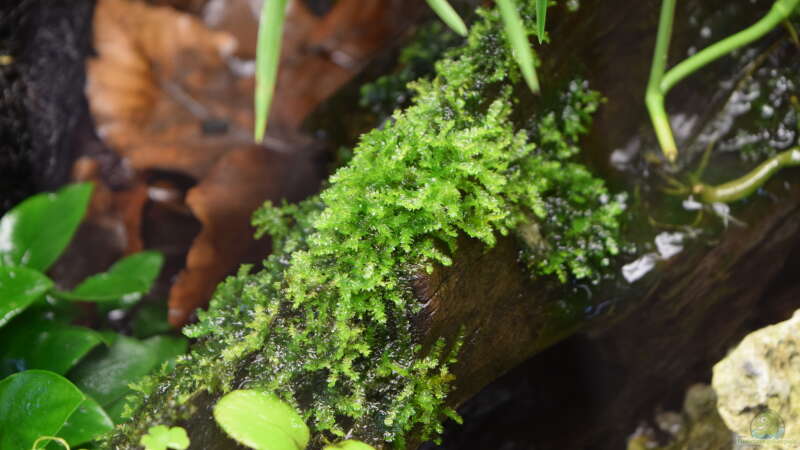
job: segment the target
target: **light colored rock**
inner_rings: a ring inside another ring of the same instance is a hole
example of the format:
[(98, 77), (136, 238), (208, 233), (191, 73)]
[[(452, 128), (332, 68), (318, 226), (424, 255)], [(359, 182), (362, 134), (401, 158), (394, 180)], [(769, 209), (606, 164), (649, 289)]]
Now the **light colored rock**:
[[(784, 448), (800, 448), (800, 310), (790, 320), (766, 327), (750, 334), (725, 358), (714, 366), (712, 385), (718, 396), (718, 411), (728, 427), (744, 439), (751, 439), (758, 434), (758, 423), (753, 423), (754, 418), (767, 409), (778, 415), (762, 416), (761, 420), (783, 421), (785, 431), (782, 437)], [(797, 440), (796, 444), (788, 440)]]

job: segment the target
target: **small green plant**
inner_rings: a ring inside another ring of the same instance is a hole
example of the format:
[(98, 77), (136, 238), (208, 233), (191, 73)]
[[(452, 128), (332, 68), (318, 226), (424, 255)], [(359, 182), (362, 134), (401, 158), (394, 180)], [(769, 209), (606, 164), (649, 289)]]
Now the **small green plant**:
[(793, 13), (800, 4), (800, 0), (776, 0), (768, 14), (752, 26), (706, 48), (683, 61), (668, 71), (666, 69), (675, 10), (676, 0), (663, 0), (656, 43), (649, 81), (646, 92), (645, 101), (661, 148), (668, 161), (674, 161), (677, 156), (677, 147), (664, 105), (665, 96), (675, 85), (688, 76), (719, 58), (760, 38), (784, 21)]
[[(241, 444), (257, 450), (304, 450), (310, 441), (310, 431), (297, 411), (272, 393), (256, 390), (236, 390), (225, 395), (215, 405), (213, 413), (216, 421), (227, 434)], [(375, 450), (370, 446), (360, 441), (346, 440), (339, 443), (326, 446), (325, 450)]]
[(147, 434), (143, 436), (140, 442), (146, 450), (165, 450), (169, 449), (178, 450), (184, 450), (189, 447), (190, 441), (185, 429), (181, 427), (169, 427), (162, 425), (150, 427)]
[[(265, 0), (261, 14), (257, 47), (254, 138), (258, 142), (262, 142), (266, 132), (268, 118), (276, 83), (287, 0)], [(496, 0), (505, 28), (506, 36), (522, 75), (531, 91), (538, 94), (540, 90), (539, 82), (535, 68), (536, 62), (528, 40), (528, 32), (521, 19), (518, 6), (514, 0)], [(466, 36), (468, 31), (464, 22), (452, 6), (445, 0), (427, 0), (428, 4), (444, 23), (461, 36)], [(540, 44), (545, 38), (545, 28), (548, 0), (535, 0), (537, 21), (536, 33)]]
[[(67, 247), (86, 211), (92, 191), (92, 184), (73, 184), (56, 193), (36, 195), (19, 204), (0, 219), (0, 343), (0, 377), (4, 377), (0, 383), (0, 449), (40, 449), (55, 441), (66, 448), (88, 442), (109, 430), (120, 421), (125, 397), (130, 391), (128, 385), (164, 362), (185, 351), (186, 340), (156, 336), (142, 342), (109, 332), (101, 332), (69, 324), (76, 311), (72, 300), (92, 301), (111, 307), (128, 307), (147, 292), (160, 271), (163, 259), (158, 252), (143, 252), (132, 255), (116, 263), (106, 272), (91, 276), (70, 291), (58, 290), (45, 273)], [(104, 344), (109, 348), (93, 350)]]

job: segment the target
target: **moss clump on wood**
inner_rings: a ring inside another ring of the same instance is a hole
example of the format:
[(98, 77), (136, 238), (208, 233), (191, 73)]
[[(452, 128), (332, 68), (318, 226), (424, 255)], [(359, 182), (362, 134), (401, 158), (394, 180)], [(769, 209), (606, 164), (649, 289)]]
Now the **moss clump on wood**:
[(514, 103), (510, 81), (520, 81), (516, 65), (504, 40), (496, 11), (483, 10), (464, 47), (455, 50), (436, 65), (436, 77), (412, 84), (416, 95), (411, 107), (397, 114), (384, 128), (364, 135), (350, 163), (330, 178), (330, 185), (318, 198), (279, 208), (268, 205), (255, 215), (255, 225), (274, 238), (274, 251), (257, 274), (246, 268), (220, 286), (207, 313), (185, 333), (201, 341), (167, 378), (147, 380), (141, 387), (134, 420), (120, 427), (116, 442), (134, 442), (150, 424), (175, 422), (192, 413), (189, 399), (206, 391), (215, 396), (232, 388), (259, 387), (275, 392), (300, 410), (315, 434), (352, 435), (360, 439), (403, 446), (406, 433), (418, 433), (424, 439), (434, 438), (442, 431), (441, 420), (456, 413), (444, 405), (452, 377), (447, 370), (457, 354), (460, 343), (439, 340), (430, 348), (422, 349), (411, 325), (422, 306), (414, 302), (407, 281), (421, 272), (452, 263), (459, 237), (464, 235), (494, 246), (498, 234), (504, 235), (533, 220), (542, 231), (541, 251), (532, 266), (540, 274), (557, 274), (561, 279), (596, 277), (616, 250), (617, 217), (623, 208), (610, 198), (601, 181), (571, 159), (578, 150), (574, 142), (586, 129), (600, 98), (577, 81), (561, 96), (557, 110), (545, 111), (530, 132), (516, 129), (509, 117)]

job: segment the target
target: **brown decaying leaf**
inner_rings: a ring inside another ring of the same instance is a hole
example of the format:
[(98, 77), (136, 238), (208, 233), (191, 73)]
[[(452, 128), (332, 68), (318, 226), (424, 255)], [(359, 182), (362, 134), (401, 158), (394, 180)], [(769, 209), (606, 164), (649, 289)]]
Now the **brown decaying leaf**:
[[(322, 19), (313, 15), (297, 0), (289, 7), (278, 85), (266, 148), (255, 146), (251, 142), (253, 78), (241, 68), (253, 57), (258, 15), (250, 0), (206, 1), (205, 18), (219, 30), (213, 30), (195, 17), (167, 7), (156, 7), (130, 0), (99, 0), (95, 16), (95, 46), (99, 57), (89, 62), (88, 98), (101, 138), (141, 173), (155, 170), (188, 175), (198, 183), (187, 195), (186, 204), (203, 227), (189, 251), (185, 267), (170, 290), (170, 322), (177, 327), (187, 322), (196, 308), (205, 306), (218, 283), (244, 261), (259, 262), (268, 251), (268, 242), (254, 242), (250, 225), (250, 214), (265, 201), (298, 200), (316, 191), (322, 175), (309, 139), (300, 137), (297, 130), (307, 115), (357, 73), (381, 49), (410, 26), (413, 6), (401, 0), (339, 0), (333, 10)], [(141, 206), (126, 211), (124, 223), (131, 227), (141, 227)]]

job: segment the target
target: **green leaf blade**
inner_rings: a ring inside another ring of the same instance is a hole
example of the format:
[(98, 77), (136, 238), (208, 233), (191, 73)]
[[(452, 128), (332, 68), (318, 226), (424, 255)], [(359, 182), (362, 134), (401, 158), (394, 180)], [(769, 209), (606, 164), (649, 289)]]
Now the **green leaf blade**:
[(445, 0), (427, 0), (428, 4), (431, 8), (445, 24), (458, 34), (462, 36), (466, 36), (468, 32), (465, 24), (453, 7)]
[(186, 352), (187, 343), (186, 339), (158, 336), (142, 341), (123, 336), (119, 336), (110, 348), (94, 352), (67, 374), (81, 390), (96, 400), (104, 408), (115, 423), (120, 423), (122, 419), (121, 415), (127, 394), (132, 392), (129, 386), (157, 368), (163, 363)]
[(33, 303), (39, 299), (53, 286), (53, 282), (40, 272), (26, 267), (14, 267), (0, 266), (0, 328)]
[(147, 294), (160, 271), (163, 264), (163, 255), (154, 251), (144, 251), (129, 256), (117, 262), (106, 272), (94, 275), (86, 279), (71, 292), (58, 294), (69, 299), (100, 302), (117, 300), (129, 296)]
[(68, 325), (63, 323), (26, 314), (15, 320), (0, 333), (0, 342), (4, 343), (0, 351), (0, 360), (6, 365), (12, 361), (16, 361), (27, 369), (35, 369), (51, 371), (60, 375), (64, 375), (93, 348), (103, 342), (103, 338), (96, 332), (87, 328)]
[(536, 8), (537, 30), (537, 34), (540, 45), (544, 39), (546, 28), (546, 16), (548, 5), (548, 0), (536, 0)]
[(65, 440), (73, 447), (86, 443), (113, 429), (114, 425), (113, 421), (102, 407), (93, 399), (87, 396), (86, 398), (73, 413), (66, 422), (58, 434), (58, 436)]
[(535, 68), (533, 53), (527, 38), (527, 32), (513, 0), (497, 0), (497, 5), (500, 11), (502, 19), (504, 23), (506, 34), (513, 51), (514, 57), (518, 64), (525, 80), (532, 92), (538, 94), (540, 91), (539, 83)]
[(274, 395), (266, 392), (254, 390), (238, 390), (229, 393), (221, 398), (214, 407), (214, 416), (219, 425), (233, 438), (243, 444), (259, 450), (302, 450), (307, 446), (310, 439), (310, 431), (298, 413), (290, 406)]
[(255, 115), (255, 132), (254, 137), (257, 142), (262, 142), (266, 132), (268, 116), (274, 94), (277, 77), (284, 25), (287, 0), (265, 0), (263, 5), (258, 34), (256, 66)]
[(0, 449), (29, 449), (40, 436), (55, 436), (62, 428), (68, 419), (84, 400), (85, 396), (68, 380), (54, 373), (46, 371), (31, 370), (12, 375), (0, 381)]
[(87, 209), (93, 186), (89, 182), (67, 186), (56, 193), (39, 194), (27, 199), (7, 213), (0, 221), (0, 264), (7, 266), (24, 266), (44, 272), (51, 266), (64, 250), (71, 240)]

